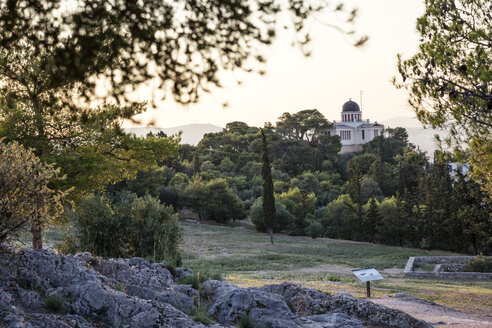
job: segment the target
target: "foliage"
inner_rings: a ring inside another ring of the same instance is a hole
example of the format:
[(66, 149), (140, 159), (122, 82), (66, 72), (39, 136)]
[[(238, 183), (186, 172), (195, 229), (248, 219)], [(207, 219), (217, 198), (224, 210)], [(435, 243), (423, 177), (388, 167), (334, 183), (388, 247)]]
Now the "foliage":
[[(210, 2), (168, 1), (116, 2), (109, 6), (104, 0), (89, 0), (67, 6), (62, 0), (2, 4), (0, 8), (0, 30), (5, 31), (0, 37), (0, 52), (8, 54), (5, 59), (8, 67), (24, 60), (26, 56), (47, 53), (36, 65), (47, 71), (54, 70), (49, 87), (58, 88), (68, 83), (81, 85), (81, 95), (87, 100), (97, 99), (95, 76), (105, 80), (110, 89), (107, 95), (119, 101), (129, 100), (127, 96), (143, 83), (153, 78), (160, 80), (160, 88), (171, 91), (177, 101), (184, 103), (196, 101), (201, 92), (209, 89), (210, 85), (219, 85), (218, 71), (240, 69), (250, 71), (265, 61), (262, 51), (263, 47), (271, 44), (276, 35), (277, 19), (281, 12), (287, 12), (291, 14), (296, 43), (303, 46), (310, 40), (304, 23), (316, 12), (326, 11), (345, 15), (345, 20), (338, 28), (343, 31), (352, 24), (357, 12), (336, 4), (332, 5), (311, 1), (292, 0), (285, 4), (278, 1), (237, 3), (232, 1)], [(356, 40), (355, 45), (362, 45), (367, 37)], [(346, 35), (354, 36), (347, 30)]]
[(312, 220), (314, 221), (310, 221), (308, 226), (305, 229), (305, 234), (315, 239), (324, 235), (324, 228), (323, 226), (320, 222), (316, 221)]
[(484, 0), (425, 0), (425, 13), (417, 21), (417, 29), (421, 37), (421, 43), (418, 51), (412, 58), (405, 60), (398, 58), (398, 65), (401, 81), (393, 81), (398, 88), (404, 88), (409, 92), (410, 104), (423, 124), (447, 130), (449, 134), (448, 142), (454, 141), (463, 148), (469, 145), (468, 155), (463, 159), (476, 166), (474, 177), (483, 183), (490, 194), (492, 190), (492, 181), (489, 175), (480, 175), (492, 171), (492, 166), (489, 160), (492, 149), (490, 144), (492, 127), (492, 98), (490, 84), (492, 77), (492, 47), (490, 41), (492, 37), (492, 31), (490, 23), (490, 3)]
[(324, 211), (320, 220), (323, 225), (327, 237), (341, 239), (354, 239), (354, 230), (358, 227), (357, 218), (351, 209), (354, 205), (349, 195), (344, 194), (339, 197), (328, 205), (326, 211)]
[[(281, 232), (283, 231), (288, 232), (292, 231), (293, 225), (295, 218), (286, 208), (280, 201), (275, 201), (275, 219), (274, 221), (273, 232)], [(257, 231), (266, 231), (263, 219), (263, 214), (262, 199), (258, 198), (252, 205), (250, 209), (250, 217)]]
[(48, 310), (55, 313), (61, 313), (65, 312), (66, 307), (66, 303), (64, 298), (60, 296), (55, 294), (56, 295), (47, 296), (43, 298), (44, 307)]
[[(88, 251), (97, 256), (110, 257), (140, 257), (149, 258), (154, 261), (160, 261), (164, 260), (179, 265), (180, 260), (179, 247), (182, 236), (182, 231), (176, 217), (172, 212), (172, 208), (161, 205), (158, 200), (148, 195), (141, 197), (137, 197), (133, 194), (116, 194), (111, 197), (104, 195), (95, 195), (81, 201), (76, 211), (70, 213), (70, 218), (75, 230), (76, 242), (80, 247), (79, 251)], [(71, 244), (64, 247), (73, 247), (73, 239)]]
[(221, 223), (225, 223), (231, 221), (240, 220), (246, 217), (244, 206), (237, 195), (231, 191), (225, 179), (213, 179), (205, 185), (207, 192), (207, 203), (205, 208), (206, 214), (208, 219)]
[(262, 222), (267, 232), (270, 236), (270, 240), (272, 245), (274, 244), (273, 237), (273, 231), (276, 224), (276, 212), (274, 192), (271, 170), (271, 167), (268, 152), (268, 147), (267, 138), (264, 129), (261, 129), (262, 145), (262, 167), (261, 171), (262, 177)]
[(330, 126), (330, 124), (322, 114), (316, 109), (310, 110), (302, 110), (293, 114), (286, 112), (281, 115), (278, 119), (276, 130), (280, 135), (288, 139), (293, 139), (301, 141), (305, 140), (308, 142), (312, 142), (314, 137), (315, 140), (319, 133)]
[(470, 272), (487, 272), (491, 273), (492, 271), (492, 258), (487, 258), (482, 256), (478, 256), (475, 258), (473, 258), (469, 260), (466, 264), (463, 269), (463, 271)]
[(211, 317), (208, 313), (206, 307), (202, 306), (204, 305), (199, 304), (196, 310), (194, 310), (194, 311), (191, 316), (192, 316), (193, 320), (200, 322), (206, 325), (211, 325), (209, 324), (213, 323), (213, 319)]
[(0, 138), (0, 243), (7, 241), (15, 237), (22, 230), (31, 223), (42, 225), (53, 224), (54, 220), (60, 217), (63, 211), (60, 199), (65, 195), (52, 189), (50, 183), (53, 183), (56, 179), (60, 179), (59, 170), (54, 169), (52, 165), (45, 164), (29, 150), (26, 149), (16, 142), (6, 143)]
[(314, 193), (307, 193), (297, 187), (295, 187), (277, 196), (278, 201), (284, 204), (289, 212), (294, 215), (295, 219), (293, 233), (298, 234), (302, 234), (307, 224), (306, 217), (307, 219), (308, 214), (314, 215), (315, 208), (316, 202), (316, 197)]
[(197, 274), (193, 274), (186, 276), (177, 282), (178, 284), (185, 285), (191, 285), (194, 289), (199, 290), (201, 289), (201, 284), (210, 279), (216, 280), (220, 280), (221, 282), (222, 278), (219, 273), (199, 272), (195, 273)]

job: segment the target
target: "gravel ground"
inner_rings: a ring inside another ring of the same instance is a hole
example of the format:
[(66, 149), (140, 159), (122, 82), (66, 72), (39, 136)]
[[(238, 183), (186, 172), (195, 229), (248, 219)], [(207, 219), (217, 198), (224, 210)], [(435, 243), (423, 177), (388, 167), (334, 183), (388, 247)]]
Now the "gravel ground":
[(371, 301), (388, 307), (397, 309), (430, 323), (436, 327), (471, 328), (481, 328), (492, 327), (492, 308), (489, 313), (483, 313), (483, 315), (472, 314), (455, 310), (429, 301), (420, 299), (406, 294), (390, 294), (377, 298), (371, 298)]

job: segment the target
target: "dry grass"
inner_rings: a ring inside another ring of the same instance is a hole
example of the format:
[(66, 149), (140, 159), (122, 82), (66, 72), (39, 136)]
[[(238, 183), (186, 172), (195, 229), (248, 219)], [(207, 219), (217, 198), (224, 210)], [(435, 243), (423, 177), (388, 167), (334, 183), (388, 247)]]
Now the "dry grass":
[(365, 297), (365, 284), (359, 283), (350, 270), (367, 267), (376, 267), (386, 279), (372, 283), (372, 297), (393, 293), (405, 293), (460, 310), (480, 314), (492, 314), (492, 282), (441, 281), (410, 279), (403, 276), (402, 272), (409, 256), (455, 255), (449, 252), (435, 251), (430, 252), (424, 250), (328, 239), (312, 239), (307, 237), (275, 236), (275, 245), (270, 245), (267, 235), (248, 229), (185, 223), (184, 265), (195, 270), (222, 273), (227, 281), (245, 287), (260, 286), (290, 281), (329, 293), (347, 292), (357, 297)]

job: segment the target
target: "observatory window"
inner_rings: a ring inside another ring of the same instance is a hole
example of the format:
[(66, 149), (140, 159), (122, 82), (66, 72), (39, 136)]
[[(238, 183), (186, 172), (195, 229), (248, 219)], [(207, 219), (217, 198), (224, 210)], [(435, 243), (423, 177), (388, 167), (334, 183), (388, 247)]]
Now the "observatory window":
[(340, 134), (341, 140), (350, 140), (351, 138), (351, 131), (341, 131)]

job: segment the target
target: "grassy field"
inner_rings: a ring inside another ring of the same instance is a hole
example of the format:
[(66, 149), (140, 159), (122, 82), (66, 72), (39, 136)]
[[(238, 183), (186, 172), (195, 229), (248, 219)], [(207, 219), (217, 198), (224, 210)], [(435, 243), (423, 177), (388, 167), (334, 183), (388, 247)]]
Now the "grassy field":
[(359, 297), (365, 296), (365, 286), (352, 275), (351, 270), (361, 268), (374, 267), (382, 273), (385, 279), (381, 281), (373, 282), (372, 295), (377, 296), (392, 293), (405, 293), (468, 312), (492, 314), (492, 282), (444, 281), (410, 279), (403, 277), (403, 269), (410, 256), (456, 255), (448, 252), (430, 251), (322, 238), (314, 240), (308, 237), (296, 237), (280, 235), (275, 235), (275, 245), (270, 245), (267, 235), (242, 227), (227, 227), (202, 224), (184, 223), (185, 237), (182, 249), (184, 266), (200, 272), (221, 272), (227, 281), (246, 287), (289, 281), (293, 281), (305, 286), (331, 293), (347, 292)]

